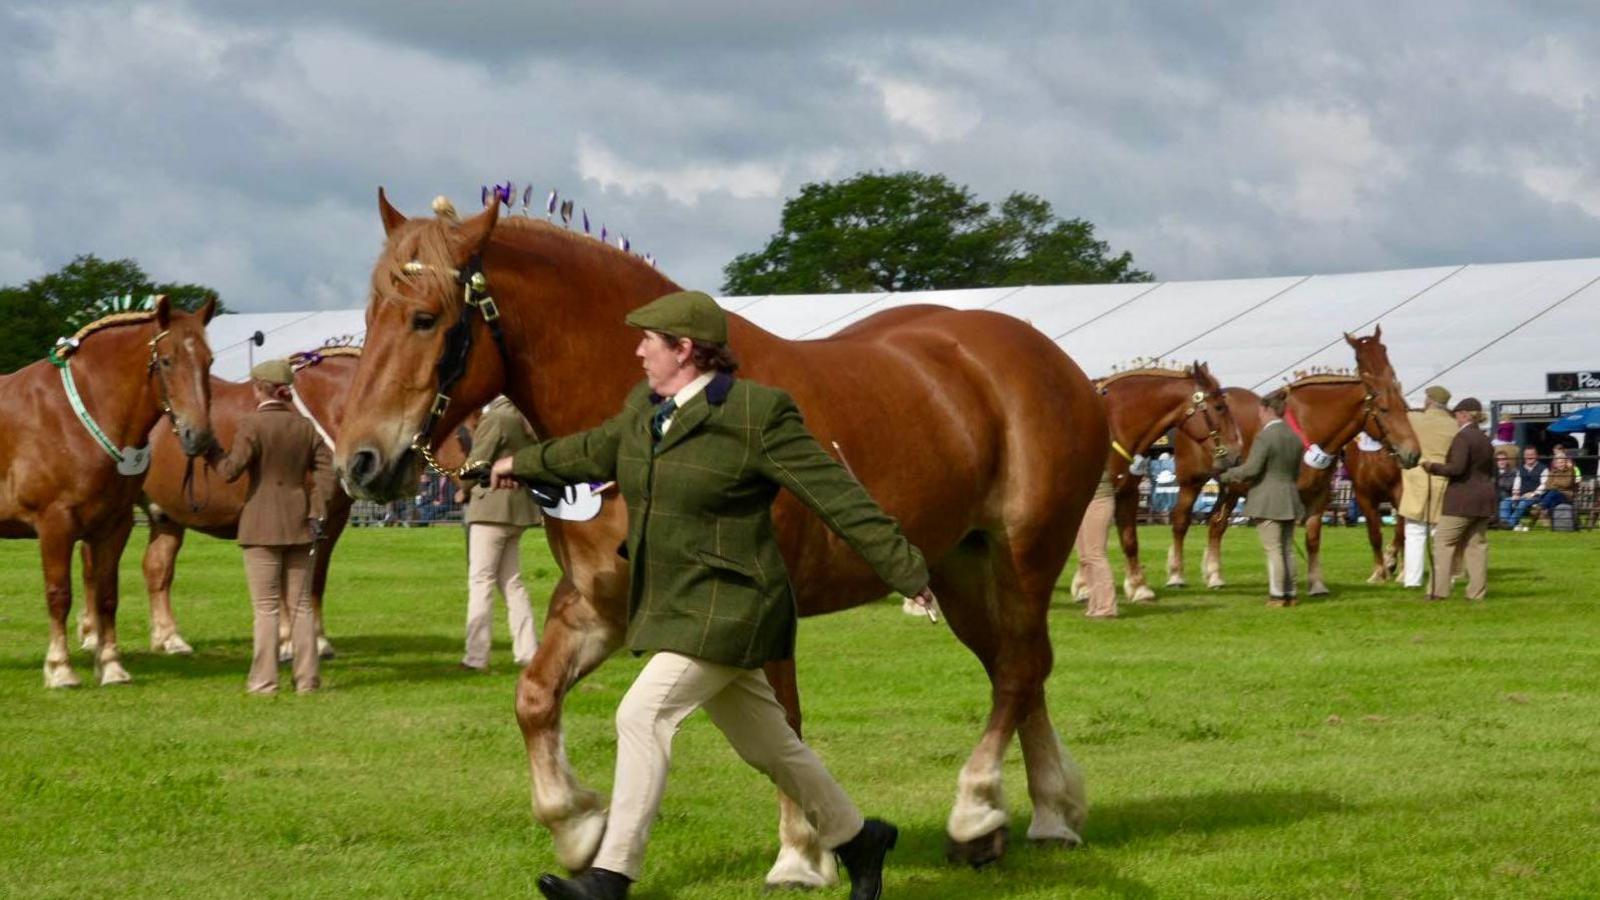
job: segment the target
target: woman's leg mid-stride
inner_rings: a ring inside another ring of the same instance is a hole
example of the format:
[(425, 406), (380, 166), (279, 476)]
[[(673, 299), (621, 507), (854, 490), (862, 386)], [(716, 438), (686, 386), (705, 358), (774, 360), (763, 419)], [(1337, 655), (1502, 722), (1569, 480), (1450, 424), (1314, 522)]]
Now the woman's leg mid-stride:
[(317, 647), (315, 614), (307, 587), (311, 576), (312, 561), (310, 544), (282, 547), (285, 596), (295, 611), (292, 624), (293, 672), (296, 690), (302, 692), (314, 691), (320, 688), (320, 658)]
[(640, 875), (645, 847), (665, 786), (673, 739), (683, 720), (734, 680), (743, 670), (713, 664), (670, 652), (657, 652), (645, 666), (617, 708), (616, 719), (618, 747), (611, 809), (601, 846), (592, 865), (636, 881)]

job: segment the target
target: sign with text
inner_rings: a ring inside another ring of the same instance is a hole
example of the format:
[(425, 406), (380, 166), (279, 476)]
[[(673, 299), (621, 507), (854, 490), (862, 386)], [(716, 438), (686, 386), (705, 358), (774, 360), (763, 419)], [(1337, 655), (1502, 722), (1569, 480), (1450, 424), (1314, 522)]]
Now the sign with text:
[(1547, 391), (1553, 393), (1561, 393), (1591, 390), (1600, 390), (1600, 370), (1572, 372), (1547, 373)]

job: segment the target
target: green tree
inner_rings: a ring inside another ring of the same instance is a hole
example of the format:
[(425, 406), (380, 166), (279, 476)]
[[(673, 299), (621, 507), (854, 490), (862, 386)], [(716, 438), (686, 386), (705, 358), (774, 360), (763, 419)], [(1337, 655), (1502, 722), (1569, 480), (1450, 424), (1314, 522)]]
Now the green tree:
[(1130, 252), (1113, 256), (1107, 243), (1095, 239), (1093, 225), (1082, 219), (1059, 219), (1046, 200), (1032, 194), (1012, 193), (996, 210), (968, 190), (935, 173), (862, 173), (841, 182), (807, 184), (784, 204), (780, 229), (760, 252), (741, 254), (724, 267), (723, 292), (739, 295), (924, 290), (1019, 285), (1149, 281), (1151, 274), (1134, 268)]
[[(29, 281), (23, 285), (0, 288), (0, 321), (7, 324), (0, 332), (0, 372), (11, 372), (45, 356), (57, 338), (73, 333), (81, 322), (93, 318), (104, 303), (112, 298), (130, 294), (137, 298), (164, 293), (177, 308), (194, 311), (216, 292), (204, 285), (184, 283), (155, 283), (133, 259), (104, 260), (92, 255), (80, 255), (57, 271)], [(219, 302), (218, 312), (225, 311)]]

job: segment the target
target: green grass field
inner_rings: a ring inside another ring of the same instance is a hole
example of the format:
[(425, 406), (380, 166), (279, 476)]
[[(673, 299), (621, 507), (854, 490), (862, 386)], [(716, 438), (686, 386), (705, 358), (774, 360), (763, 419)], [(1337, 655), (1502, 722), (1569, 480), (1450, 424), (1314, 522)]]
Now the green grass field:
[[(1092, 802), (1084, 849), (1068, 852), (1015, 843), (1003, 863), (975, 872), (943, 862), (943, 828), (959, 767), (978, 736), (988, 707), (986, 680), (946, 627), (904, 617), (890, 602), (802, 624), (799, 664), (809, 738), (865, 810), (897, 821), (903, 837), (891, 860), (889, 897), (1600, 896), (1600, 623), (1595, 586), (1600, 535), (1492, 534), (1490, 600), (1427, 605), (1394, 587), (1368, 586), (1364, 535), (1330, 529), (1328, 575), (1336, 596), (1291, 610), (1264, 609), (1262, 564), (1253, 533), (1236, 529), (1227, 542), (1228, 590), (1165, 591), (1159, 606), (1127, 608), (1119, 621), (1088, 621), (1058, 592), (1050, 698), (1057, 727), (1084, 770)], [(547, 835), (531, 821), (524, 753), (512, 712), (514, 675), (505, 641), (497, 641), (491, 675), (457, 672), (465, 601), (462, 533), (440, 529), (351, 531), (338, 551), (326, 622), (341, 657), (327, 665), (322, 695), (245, 696), (250, 616), (236, 547), (195, 537), (180, 560), (176, 608), (194, 657), (156, 657), (145, 650), (147, 620), (136, 538), (124, 562), (123, 643), (132, 686), (47, 693), (40, 685), (46, 629), (35, 543), (7, 541), (0, 554), (0, 896), (535, 896), (534, 879), (553, 866)], [(639, 897), (755, 898), (776, 849), (774, 796), (700, 715), (685, 724)], [(567, 703), (568, 749), (582, 778), (603, 790), (611, 780), (613, 710), (640, 663), (619, 656), (581, 685)], [(556, 570), (538, 534), (525, 541), (526, 571), (540, 607)], [(1013, 746), (1006, 781), (1019, 839), (1030, 815), (1018, 751)], [(1154, 528), (1144, 534), (1147, 560), (1160, 560), (1169, 538)], [(87, 653), (74, 661), (89, 682)]]

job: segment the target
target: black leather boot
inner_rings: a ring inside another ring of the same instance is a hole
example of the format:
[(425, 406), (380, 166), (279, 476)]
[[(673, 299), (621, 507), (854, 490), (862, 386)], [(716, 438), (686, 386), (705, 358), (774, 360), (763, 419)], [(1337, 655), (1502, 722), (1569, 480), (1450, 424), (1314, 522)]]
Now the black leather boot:
[(626, 876), (604, 869), (590, 868), (571, 880), (548, 874), (541, 875), (536, 886), (548, 900), (626, 900), (631, 882)]
[(882, 894), (882, 871), (887, 852), (895, 847), (899, 830), (893, 825), (878, 819), (866, 819), (860, 832), (849, 841), (835, 848), (834, 852), (849, 874), (852, 886), (850, 900), (879, 900)]

